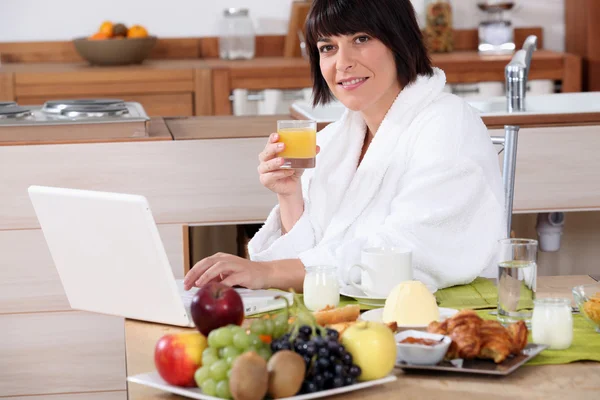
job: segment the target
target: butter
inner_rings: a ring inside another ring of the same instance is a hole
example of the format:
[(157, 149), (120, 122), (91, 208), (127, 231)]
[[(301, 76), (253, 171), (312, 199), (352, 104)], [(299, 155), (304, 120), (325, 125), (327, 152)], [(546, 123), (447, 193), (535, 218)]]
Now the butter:
[(386, 299), (382, 317), (384, 323), (390, 323), (395, 322), (399, 326), (417, 326), (428, 325), (430, 322), (439, 320), (439, 310), (434, 296), (421, 281), (407, 281), (399, 284), (392, 290)]

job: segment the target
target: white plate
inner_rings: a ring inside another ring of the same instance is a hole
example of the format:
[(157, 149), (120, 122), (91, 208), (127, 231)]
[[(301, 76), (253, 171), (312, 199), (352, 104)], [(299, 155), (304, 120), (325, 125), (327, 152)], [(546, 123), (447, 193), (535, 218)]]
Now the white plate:
[[(370, 310), (365, 312), (361, 314), (359, 318), (360, 320), (376, 322), (382, 322), (383, 308), (377, 308), (379, 309)], [(440, 316), (440, 321), (447, 319), (458, 313), (458, 310), (447, 308), (439, 308)], [(409, 329), (420, 329), (427, 328), (427, 325), (417, 325), (413, 326), (403, 325), (397, 327), (402, 330)]]
[(367, 295), (359, 289), (354, 287), (350, 285), (348, 285), (340, 289), (340, 294), (349, 297), (356, 299), (359, 303), (371, 306), (383, 306), (385, 302), (386, 298), (372, 297)]
[[(201, 388), (187, 388), (170, 385), (165, 382), (156, 371), (150, 373), (140, 374), (128, 377), (128, 381), (182, 396), (195, 399), (208, 400), (223, 400), (219, 398), (202, 394)], [(394, 381), (398, 378), (394, 375), (388, 375), (387, 377), (377, 380), (362, 382), (356, 384), (335, 389), (326, 390), (314, 393), (294, 396), (286, 399), (301, 400), (305, 400), (325, 397), (339, 394), (358, 390)]]
[[(369, 296), (359, 289), (355, 287), (350, 285), (346, 285), (340, 289), (340, 294), (345, 296), (354, 298), (360, 303), (365, 305), (374, 306), (381, 306), (381, 307), (385, 304), (386, 298), (384, 297), (377, 297)], [(435, 287), (425, 284), (427, 288), (433, 295), (437, 290)]]

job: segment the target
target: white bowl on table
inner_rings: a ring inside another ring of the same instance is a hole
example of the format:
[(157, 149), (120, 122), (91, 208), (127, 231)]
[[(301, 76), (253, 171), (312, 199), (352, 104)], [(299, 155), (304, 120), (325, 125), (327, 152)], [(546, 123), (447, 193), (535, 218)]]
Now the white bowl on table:
[[(404, 362), (413, 365), (435, 365), (442, 361), (452, 341), (450, 337), (443, 335), (414, 330), (406, 330), (395, 335), (397, 351), (397, 363)], [(430, 339), (440, 342), (436, 344), (432, 345), (401, 343), (400, 342), (409, 337)]]

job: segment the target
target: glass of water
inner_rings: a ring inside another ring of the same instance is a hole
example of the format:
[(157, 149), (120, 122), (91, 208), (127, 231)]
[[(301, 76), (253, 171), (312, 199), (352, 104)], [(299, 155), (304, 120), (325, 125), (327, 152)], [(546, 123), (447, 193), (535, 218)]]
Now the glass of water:
[(536, 290), (537, 264), (537, 255), (538, 241), (530, 239), (515, 239), (511, 238), (500, 240), (499, 245), (498, 272), (498, 319), (501, 323), (506, 325), (523, 320), (530, 329)]

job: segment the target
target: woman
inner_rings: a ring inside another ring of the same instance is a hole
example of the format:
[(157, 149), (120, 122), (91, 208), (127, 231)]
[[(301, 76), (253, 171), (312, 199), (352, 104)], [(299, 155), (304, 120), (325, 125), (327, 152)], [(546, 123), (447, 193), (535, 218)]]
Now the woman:
[(274, 288), (302, 290), (305, 267), (320, 265), (336, 265), (341, 284), (348, 284), (348, 268), (360, 261), (361, 248), (377, 246), (399, 246), (412, 248), (414, 278), (437, 288), (468, 283), (493, 264), (496, 241), (503, 237), (504, 203), (498, 160), (485, 126), (474, 109), (458, 97), (444, 92), (445, 75), (440, 69), (432, 68), (410, 0), (314, 0), (306, 25), (314, 92), (314, 104), (326, 104), (335, 97), (348, 108), (342, 118), (318, 133), (319, 152), (315, 169), (303, 171), (280, 169), (283, 160), (276, 155), (284, 148), (273, 133), (260, 156), (259, 175), (262, 184), (277, 194), (278, 202), (261, 228), (248, 245), (251, 261), (225, 254), (216, 254), (197, 263), (185, 277), (185, 287), (201, 286), (212, 280), (252, 288)]

